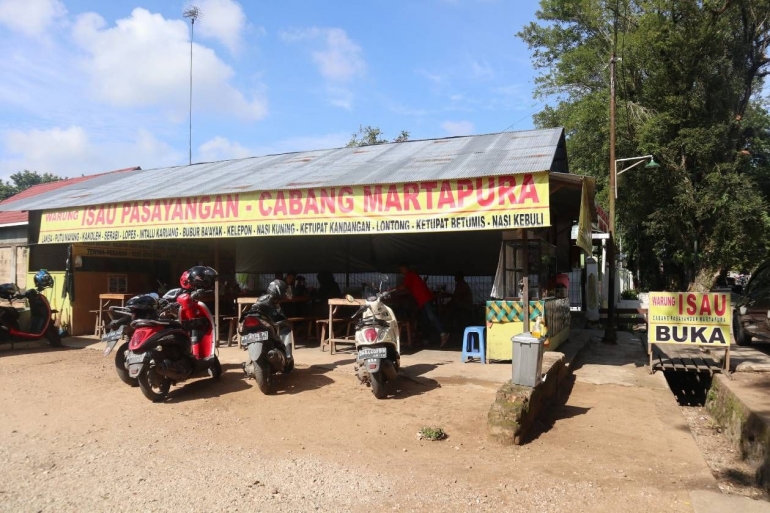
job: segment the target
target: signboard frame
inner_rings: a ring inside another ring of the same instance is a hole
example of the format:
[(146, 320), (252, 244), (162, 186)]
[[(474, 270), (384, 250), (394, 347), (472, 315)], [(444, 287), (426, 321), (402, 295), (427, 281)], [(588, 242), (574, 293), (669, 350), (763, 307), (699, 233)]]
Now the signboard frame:
[[(730, 348), (732, 341), (732, 310), (730, 292), (710, 292), (706, 293), (688, 292), (650, 292), (647, 315), (648, 327), (648, 351), (650, 372), (653, 372), (653, 345), (705, 346), (715, 348), (725, 348), (724, 370), (730, 371)], [(664, 334), (669, 338), (662, 340), (658, 339), (658, 334)], [(715, 342), (714, 339), (721, 339), (725, 342)]]

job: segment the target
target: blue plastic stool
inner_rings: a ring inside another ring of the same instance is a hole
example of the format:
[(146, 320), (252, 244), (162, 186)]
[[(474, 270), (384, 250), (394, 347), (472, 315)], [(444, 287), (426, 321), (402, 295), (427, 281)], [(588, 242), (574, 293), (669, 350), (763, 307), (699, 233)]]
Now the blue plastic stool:
[(461, 359), (462, 363), (467, 363), (469, 358), (479, 357), (482, 364), (486, 364), (485, 347), (485, 326), (466, 327), (464, 332)]

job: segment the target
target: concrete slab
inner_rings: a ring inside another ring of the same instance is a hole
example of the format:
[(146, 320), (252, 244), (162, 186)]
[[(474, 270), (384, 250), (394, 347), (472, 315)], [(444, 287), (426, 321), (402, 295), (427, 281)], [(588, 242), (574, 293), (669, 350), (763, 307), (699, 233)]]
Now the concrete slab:
[(617, 344), (605, 344), (601, 342), (604, 330), (584, 330), (589, 337), (588, 342), (575, 363), (574, 374), (578, 382), (600, 385), (612, 384), (624, 386), (632, 386), (656, 389), (666, 389), (667, 385), (662, 373), (649, 374), (648, 363), (648, 358), (638, 335), (623, 331), (617, 333)]
[(770, 503), (732, 495), (726, 495), (719, 492), (700, 490), (690, 492), (691, 502), (695, 513), (725, 513), (729, 512), (752, 513), (770, 513)]
[[(732, 372), (747, 373), (755, 372), (770, 373), (770, 348), (767, 344), (747, 346), (738, 346), (733, 344), (730, 348), (730, 366)], [(710, 350), (710, 353), (716, 362), (723, 365), (723, 361), (725, 356), (725, 351)]]

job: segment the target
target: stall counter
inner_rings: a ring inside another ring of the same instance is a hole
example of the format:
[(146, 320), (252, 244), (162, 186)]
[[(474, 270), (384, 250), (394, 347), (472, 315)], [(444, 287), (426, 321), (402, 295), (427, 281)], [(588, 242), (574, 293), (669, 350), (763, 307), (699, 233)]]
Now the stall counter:
[[(486, 302), (486, 351), (488, 360), (512, 360), (512, 337), (523, 332), (523, 303), (519, 300), (496, 300)], [(542, 317), (545, 327), (541, 332), (542, 336), (546, 337), (546, 350), (554, 350), (568, 338), (570, 325), (569, 298), (545, 298), (541, 300), (530, 300), (529, 305), (530, 331), (538, 317)]]

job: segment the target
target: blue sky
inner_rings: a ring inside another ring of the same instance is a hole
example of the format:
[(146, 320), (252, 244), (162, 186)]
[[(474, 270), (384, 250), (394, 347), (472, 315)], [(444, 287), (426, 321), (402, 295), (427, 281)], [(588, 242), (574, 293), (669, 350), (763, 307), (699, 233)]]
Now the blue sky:
[[(415, 139), (532, 128), (532, 115), (543, 107), (532, 95), (534, 77), (528, 49), (514, 34), (535, 18), (537, 0), (421, 0), (388, 2), (310, 1), (255, 2), (230, 0), (196, 0), (204, 16), (196, 23), (193, 53), (193, 162), (344, 146), (360, 125), (378, 126), (391, 139), (404, 129)], [(138, 165), (146, 169), (188, 163), (189, 23), (181, 16), (185, 1), (0, 0), (0, 179), (23, 169), (75, 176)]]

